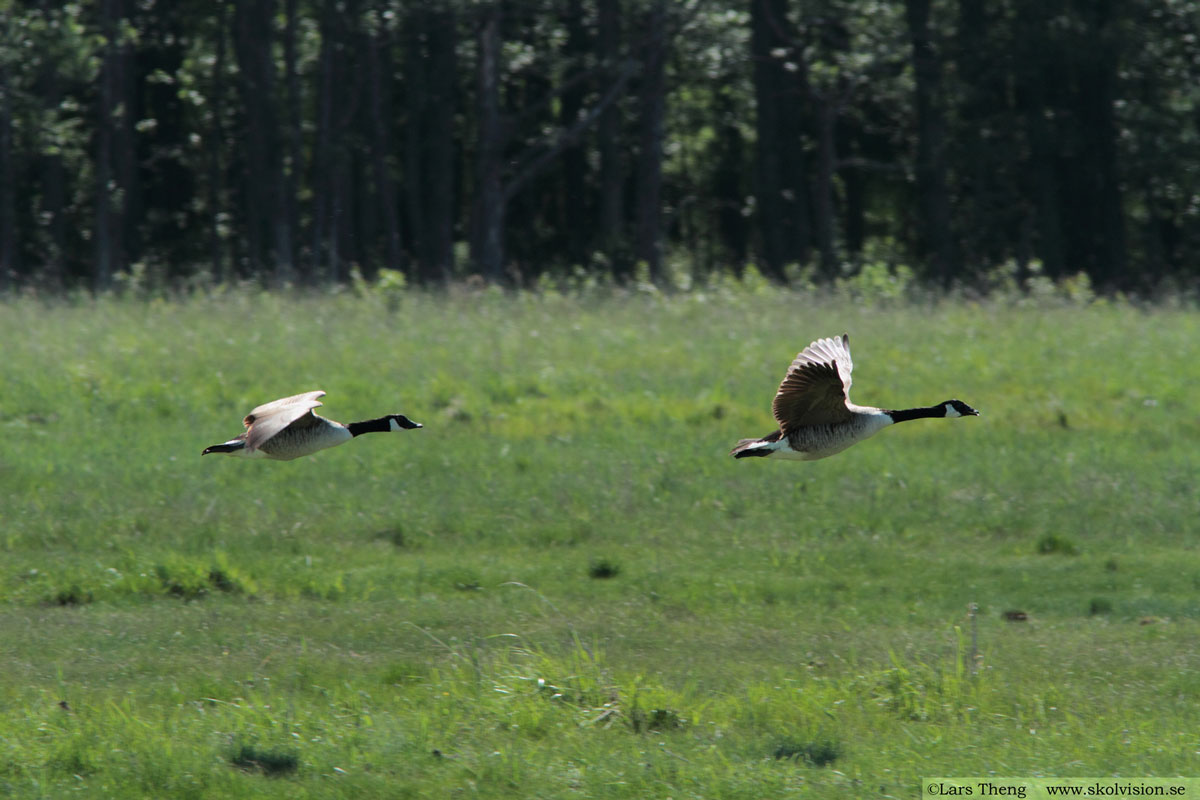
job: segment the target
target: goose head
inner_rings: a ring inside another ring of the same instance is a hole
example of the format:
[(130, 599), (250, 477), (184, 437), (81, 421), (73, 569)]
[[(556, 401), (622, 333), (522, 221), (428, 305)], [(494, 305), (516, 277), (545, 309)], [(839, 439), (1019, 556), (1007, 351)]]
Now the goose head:
[(392, 432), (404, 429), (414, 429), (423, 428), (422, 424), (411, 420), (403, 414), (389, 414), (384, 418), (388, 420), (389, 428)]
[(944, 411), (944, 416), (948, 418), (953, 417), (974, 416), (978, 416), (979, 412), (962, 401), (955, 399), (951, 399), (940, 404)]

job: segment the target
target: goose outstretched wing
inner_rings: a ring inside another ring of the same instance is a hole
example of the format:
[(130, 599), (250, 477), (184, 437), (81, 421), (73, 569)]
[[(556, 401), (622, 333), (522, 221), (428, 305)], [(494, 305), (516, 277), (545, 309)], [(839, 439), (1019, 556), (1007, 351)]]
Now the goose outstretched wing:
[(252, 451), (298, 420), (306, 416), (312, 417), (312, 409), (323, 405), (318, 399), (325, 396), (326, 392), (319, 390), (280, 399), (258, 406), (244, 418), (243, 423), (246, 427), (246, 450)]
[(851, 384), (852, 362), (848, 342), (848, 334), (841, 337), (820, 339), (812, 343), (797, 355), (780, 385), (773, 403), (773, 413), (784, 434), (803, 426), (834, 424), (848, 421), (852, 416), (846, 405)]

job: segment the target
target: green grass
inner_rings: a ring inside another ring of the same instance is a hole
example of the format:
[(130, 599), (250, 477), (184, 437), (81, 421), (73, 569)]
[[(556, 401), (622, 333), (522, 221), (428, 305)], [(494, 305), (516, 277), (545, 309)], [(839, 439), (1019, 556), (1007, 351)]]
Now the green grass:
[[(614, 798), (915, 797), (923, 775), (1200, 775), (1194, 700), (1200, 690), (1200, 555), (1195, 544), (1200, 318), (1194, 312), (1113, 304), (869, 303), (834, 295), (720, 289), (672, 296), (475, 293), (289, 297), (244, 290), (193, 300), (4, 301), (0, 316), (0, 794), (16, 797), (581, 797)], [(959, 397), (982, 411), (980, 419), (914, 422), (818, 463), (736, 462), (726, 452), (738, 438), (770, 432), (769, 399), (794, 353), (814, 337), (852, 333), (856, 401), (904, 407)], [(259, 402), (318, 387), (329, 392), (323, 412), (344, 422), (398, 410), (425, 424), (424, 430), (374, 437), (291, 463), (248, 462), (198, 453), (240, 431), (239, 418)], [(967, 604), (978, 603), (979, 674), (971, 676)]]

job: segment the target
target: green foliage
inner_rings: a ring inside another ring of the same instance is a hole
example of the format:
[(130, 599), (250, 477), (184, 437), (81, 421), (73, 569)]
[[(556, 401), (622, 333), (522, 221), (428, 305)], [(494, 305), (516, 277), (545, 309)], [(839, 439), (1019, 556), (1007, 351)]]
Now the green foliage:
[[(628, 204), (633, 188), (606, 176), (637, 174), (645, 151), (640, 124), (662, 103), (662, 203), (652, 216), (671, 268), (643, 290), (693, 286), (768, 258), (764, 242), (783, 227), (793, 239), (764, 271), (781, 283), (787, 262), (810, 260), (827, 240), (823, 277), (830, 280), (842, 262), (866, 265), (849, 290), (903, 297), (907, 279), (878, 265), (904, 264), (928, 280), (931, 244), (945, 234), (953, 245), (952, 281), (973, 286), (990, 281), (994, 264), (1046, 264), (1045, 281), (1025, 275), (1017, 282), (1085, 303), (1097, 294), (1194, 285), (1200, 226), (1200, 159), (1195, 158), (1200, 104), (1200, 6), (1181, 0), (1049, 6), (1029, 0), (998, 0), (988, 5), (831, 0), (770, 4), (771, 47), (757, 53), (752, 6), (730, 0), (664, 5), (668, 24), (661, 42), (641, 36), (652, 3), (521, 4), (502, 15), (497, 71), (505, 113), (496, 141), (482, 142), (478, 29), (490, 2), (353, 6), (329, 15), (319, 3), (299, 2), (265, 15), (196, 0), (172, 4), (6, 3), (0, 25), (0, 161), (7, 176), (0, 225), (8, 239), (1, 283), (50, 292), (97, 286), (141, 295), (248, 278), (273, 285), (344, 283), (398, 311), (407, 283), (477, 274), (469, 252), (481, 199), (477, 158), (494, 148), (512, 155), (501, 178), (513, 191), (504, 232), (506, 276), (538, 289), (629, 281), (637, 226), (601, 224), (601, 209)], [(661, 43), (669, 95), (645, 97), (636, 74), (611, 107), (611, 128), (581, 130), (574, 147), (554, 146), (575, 121), (591, 118), (620, 64), (644, 66)], [(911, 21), (920, 6), (928, 10), (931, 47), (915, 49)], [(782, 198), (796, 206), (785, 225), (764, 210)], [(810, 229), (816, 204), (831, 210), (824, 238)], [(433, 229), (453, 232), (432, 257), (427, 241)], [(948, 206), (949, 220), (925, 219), (932, 199)], [(766, 190), (763, 170), (779, 171), (780, 192)], [(456, 144), (444, 162), (431, 155), (448, 140)], [(917, 99), (922, 74), (936, 103)], [(929, 171), (944, 175), (937, 193), (926, 184)], [(602, 8), (615, 14), (611, 44)]]
[[(855, 288), (787, 290), (718, 279), (683, 293), (597, 285), (511, 293), (454, 285), (438, 295), (405, 288), (394, 313), (371, 285), (328, 295), (229, 287), (194, 297), (14, 299), (0, 303), (0, 431), (0, 793), (20, 799), (64, 795), (142, 797), (767, 797), (907, 795), (922, 776), (1004, 769), (1008, 774), (1193, 774), (1199, 767), (1188, 698), (1200, 691), (1194, 652), (1200, 567), (1188, 530), (1200, 511), (1194, 487), (1195, 367), (1181, 357), (1200, 336), (1194, 311), (1062, 298), (943, 299), (890, 294), (894, 273), (878, 271)], [(912, 422), (819, 463), (748, 463), (727, 457), (733, 441), (771, 430), (770, 399), (789, 360), (812, 338), (846, 331), (854, 342), (856, 402), (914, 406), (957, 396), (984, 412), (978, 419)], [(426, 428), (363, 439), (292, 463), (258, 462), (198, 454), (239, 430), (242, 414), (271, 397), (317, 388), (329, 391), (322, 412), (344, 421), (403, 411)], [(968, 604), (978, 603), (976, 654), (961, 629)], [(1010, 624), (1001, 610), (1022, 609), (1026, 622)]]
[(865, 263), (852, 277), (839, 279), (835, 284), (838, 291), (845, 293), (853, 299), (865, 302), (888, 302), (904, 300), (916, 285), (916, 275), (912, 269), (904, 265), (893, 266), (882, 262)]

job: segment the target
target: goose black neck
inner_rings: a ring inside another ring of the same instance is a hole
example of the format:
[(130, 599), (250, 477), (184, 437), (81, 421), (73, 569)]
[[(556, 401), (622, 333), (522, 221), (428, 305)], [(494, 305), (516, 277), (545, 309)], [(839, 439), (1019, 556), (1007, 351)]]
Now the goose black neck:
[(896, 423), (925, 418), (942, 418), (946, 415), (944, 403), (935, 406), (897, 410), (890, 410), (886, 412), (892, 419)]
[(352, 436), (356, 437), (364, 433), (383, 432), (390, 432), (390, 417), (382, 417), (375, 419), (350, 423), (346, 425)]

